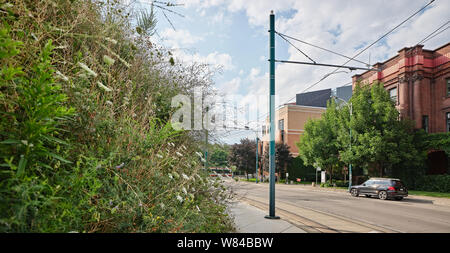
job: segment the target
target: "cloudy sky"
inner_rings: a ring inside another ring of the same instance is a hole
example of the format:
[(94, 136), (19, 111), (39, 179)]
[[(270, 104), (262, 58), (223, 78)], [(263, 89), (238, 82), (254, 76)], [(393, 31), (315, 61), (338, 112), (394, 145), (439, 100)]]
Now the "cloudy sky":
[[(196, 61), (221, 66), (223, 71), (214, 78), (218, 91), (241, 96), (241, 102), (249, 102), (250, 121), (256, 121), (256, 106), (254, 95), (268, 95), (269, 81), (268, 77), (269, 65), (267, 61), (269, 52), (269, 14), (272, 9), (275, 14), (275, 29), (279, 32), (351, 57), (366, 47), (431, 1), (428, 0), (276, 0), (179, 0), (170, 2), (184, 5), (169, 8), (184, 15), (184, 18), (173, 13), (165, 12), (174, 26), (174, 30), (160, 9), (156, 9), (158, 21), (157, 29), (160, 42), (173, 51), (179, 63)], [(415, 45), (432, 32), (450, 20), (450, 0), (435, 0), (428, 8), (415, 16), (388, 36), (356, 58), (361, 61), (372, 64), (384, 61), (394, 56), (398, 50)], [(295, 101), (294, 96), (322, 78), (326, 74), (335, 68), (276, 63), (276, 93), (278, 97), (278, 104)], [(317, 62), (342, 65), (347, 59), (298, 42), (292, 43)], [(332, 75), (307, 91), (338, 87), (352, 82), (350, 77), (363, 71), (342, 71)], [(306, 57), (277, 36), (276, 41), (276, 59), (308, 61)], [(450, 28), (423, 44), (425, 49), (434, 49), (450, 41)], [(255, 138), (255, 132), (236, 131), (225, 135), (223, 141), (229, 143), (237, 142), (243, 137)], [(258, 111), (260, 117), (267, 113), (267, 103), (260, 100)], [(362, 63), (352, 62), (347, 65), (366, 67)], [(151, 0), (139, 0), (147, 3)]]

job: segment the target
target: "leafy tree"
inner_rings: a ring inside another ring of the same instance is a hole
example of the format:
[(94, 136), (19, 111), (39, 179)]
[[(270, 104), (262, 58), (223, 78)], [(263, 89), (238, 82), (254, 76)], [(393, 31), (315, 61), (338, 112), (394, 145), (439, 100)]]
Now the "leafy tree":
[(320, 167), (326, 170), (329, 175), (333, 175), (333, 169), (341, 166), (339, 158), (339, 144), (337, 140), (338, 129), (337, 120), (339, 116), (339, 111), (337, 105), (333, 99), (328, 103), (326, 112), (323, 115), (321, 119), (309, 120), (305, 125), (305, 131), (299, 142), (297, 144), (300, 154), (306, 165), (311, 165)]
[(289, 179), (292, 180), (296, 180), (297, 178), (301, 178), (302, 180), (309, 181), (313, 181), (315, 178), (315, 169), (313, 166), (309, 165), (305, 165), (305, 164), (301, 156), (296, 156), (298, 157), (293, 158), (291, 163), (289, 167), (288, 165), (287, 171), (289, 174)]
[[(280, 177), (284, 178), (285, 177), (285, 173), (288, 171), (288, 167), (291, 163), (293, 158), (291, 153), (290, 152), (290, 148), (287, 144), (281, 143), (276, 143), (275, 146), (275, 172), (280, 174)], [(263, 164), (264, 170), (269, 171), (269, 149), (267, 148), (264, 153)]]
[(209, 156), (209, 161), (211, 166), (220, 167), (224, 167), (228, 166), (229, 147), (226, 145), (214, 144), (213, 146), (212, 144), (211, 152)]
[(254, 173), (256, 169), (255, 170), (256, 158), (256, 142), (247, 138), (241, 139), (239, 143), (232, 145), (230, 151), (228, 159), (230, 163), (236, 167), (237, 171), (249, 173)]
[[(374, 169), (373, 174), (379, 176), (383, 176), (398, 164), (407, 163), (411, 166), (416, 166), (423, 161), (423, 156), (417, 149), (414, 144), (414, 126), (412, 121), (407, 119), (399, 120), (399, 113), (389, 95), (381, 83), (376, 83), (370, 87), (357, 85), (353, 95), (350, 101), (353, 109), (351, 119), (348, 109), (344, 107), (340, 110), (339, 123), (340, 124), (338, 137), (340, 150), (340, 159), (347, 164), (351, 163), (362, 168)], [(349, 126), (352, 132), (351, 145), (349, 149), (350, 135)]]

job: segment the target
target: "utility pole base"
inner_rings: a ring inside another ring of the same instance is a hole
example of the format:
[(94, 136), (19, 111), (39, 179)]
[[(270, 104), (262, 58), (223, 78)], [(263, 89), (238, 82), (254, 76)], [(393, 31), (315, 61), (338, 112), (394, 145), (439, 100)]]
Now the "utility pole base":
[(280, 219), (280, 217), (278, 216), (273, 216), (267, 215), (263, 218), (270, 219)]

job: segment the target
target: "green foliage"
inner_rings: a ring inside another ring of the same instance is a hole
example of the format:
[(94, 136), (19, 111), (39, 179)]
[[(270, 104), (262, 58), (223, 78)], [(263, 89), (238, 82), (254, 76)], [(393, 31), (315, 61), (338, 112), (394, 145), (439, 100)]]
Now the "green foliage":
[[(276, 143), (275, 146), (275, 172), (280, 174), (281, 178), (285, 178), (285, 174), (288, 170), (288, 169), (292, 162), (292, 155), (289, 150), (290, 148), (287, 144), (281, 143)], [(269, 148), (267, 148), (264, 153), (263, 162), (263, 168), (265, 171), (269, 171)]]
[[(119, 1), (102, 2), (94, 1), (29, 1), (19, 0), (1, 14), (4, 21), (0, 29), (0, 108), (0, 167), (0, 232), (227, 232), (233, 229), (224, 201), (227, 193), (219, 182), (209, 178), (207, 173), (202, 170), (195, 152), (200, 146), (189, 133), (174, 130), (169, 121), (172, 111), (170, 99), (173, 95), (189, 91), (193, 84), (208, 87), (210, 78), (201, 75), (208, 69), (199, 66), (169, 65), (170, 52), (154, 47), (145, 36), (135, 36), (132, 22)], [(146, 26), (146, 33), (154, 28)]]
[(412, 187), (410, 189), (418, 190), (420, 191), (439, 192), (446, 193), (450, 193), (450, 175), (426, 175), (419, 178), (417, 183)]
[(226, 145), (215, 144), (211, 146), (208, 156), (210, 166), (215, 167), (227, 167), (228, 165), (229, 147)]
[(49, 217), (42, 217), (41, 212), (45, 215), (46, 211), (53, 212), (54, 203), (59, 199), (57, 193), (59, 188), (52, 183), (54, 170), (59, 168), (61, 163), (71, 163), (64, 158), (65, 154), (63, 148), (67, 148), (67, 143), (58, 137), (61, 127), (73, 113), (73, 109), (70, 109), (63, 104), (68, 99), (61, 91), (60, 85), (55, 84), (52, 76), (54, 68), (51, 64), (52, 42), (48, 41), (45, 45), (37, 60), (32, 66), (29, 73), (20, 71), (20, 67), (7, 66), (7, 62), (11, 62), (10, 58), (15, 56), (19, 53), (17, 46), (22, 44), (11, 39), (8, 29), (3, 27), (0, 33), (0, 51), (2, 66), (2, 72), (0, 76), (0, 82), (5, 86), (1, 93), (1, 107), (5, 114), (0, 123), (2, 131), (1, 136), (0, 149), (1, 159), (5, 162), (2, 166), (1, 184), (2, 194), (0, 209), (2, 214), (0, 231), (29, 231), (40, 226), (41, 231), (47, 231), (46, 225), (41, 222)]
[(349, 186), (349, 182), (347, 179), (346, 181), (342, 180), (335, 180), (334, 183), (336, 186), (337, 187), (347, 187)]
[[(230, 147), (230, 151), (229, 155), (228, 160), (230, 164), (236, 166), (236, 170), (239, 172), (255, 173), (256, 167), (256, 141), (246, 138), (240, 140), (240, 143), (235, 144)], [(257, 158), (260, 159), (260, 156)]]
[(152, 36), (155, 32), (157, 21), (155, 17), (154, 10), (152, 5), (150, 12), (149, 12), (145, 10), (141, 10), (137, 18), (137, 25), (136, 30), (138, 34), (143, 35)]
[[(399, 114), (383, 85), (375, 82), (372, 86), (356, 87), (353, 95), (350, 101), (353, 106), (353, 113), (349, 122), (349, 115), (342, 115), (340, 122), (342, 126), (350, 126), (352, 133), (352, 147), (344, 149), (340, 152), (342, 161), (348, 164), (352, 163), (355, 167), (370, 168), (376, 169), (372, 173), (377, 176), (383, 176), (399, 164), (406, 163), (413, 165), (417, 165), (423, 162), (424, 157), (417, 149), (414, 145), (414, 133), (412, 121), (406, 119), (398, 120)], [(347, 147), (350, 139), (348, 130), (340, 131), (339, 138), (342, 147)]]
[(338, 135), (338, 125), (337, 125), (339, 114), (336, 103), (333, 100), (327, 104), (327, 111), (323, 114), (321, 119), (309, 120), (305, 125), (305, 133), (301, 136), (300, 141), (297, 145), (299, 149), (300, 155), (307, 165), (324, 168), (331, 176), (333, 173), (333, 169), (340, 166)]
[(343, 168), (349, 164), (353, 164), (353, 175), (361, 175), (363, 170), (369, 170), (369, 174), (375, 176), (396, 175), (402, 178), (409, 178), (410, 183), (414, 184), (414, 180), (423, 173), (423, 167), (426, 154), (426, 145), (423, 141), (427, 138), (422, 131), (415, 131), (411, 120), (403, 119), (399, 120), (399, 114), (383, 85), (378, 82), (370, 86), (363, 86), (357, 85), (348, 104), (336, 105), (333, 99), (328, 105), (326, 111), (321, 119), (308, 121), (305, 126), (305, 131), (298, 144), (301, 156), (306, 164), (313, 165), (326, 169), (331, 178), (337, 176), (341, 177), (346, 172)]
[(445, 151), (448, 157), (449, 156), (450, 158), (450, 132), (445, 132), (447, 133), (434, 133), (428, 134), (425, 138), (424, 142), (427, 148), (430, 149), (439, 149)]
[(315, 168), (312, 166), (305, 165), (304, 162), (300, 156), (298, 156), (292, 159), (292, 163), (288, 166), (287, 172), (289, 173), (289, 180), (297, 181), (295, 180), (299, 178), (303, 181), (315, 181)]

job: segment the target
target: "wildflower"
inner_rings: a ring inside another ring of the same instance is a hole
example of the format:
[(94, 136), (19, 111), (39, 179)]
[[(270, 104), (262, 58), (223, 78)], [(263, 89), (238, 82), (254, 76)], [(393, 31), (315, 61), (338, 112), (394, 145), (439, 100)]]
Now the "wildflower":
[(176, 196), (176, 197), (178, 201), (183, 202), (183, 198), (179, 195)]
[(38, 41), (38, 39), (34, 33), (31, 33), (31, 35), (33, 38), (34, 39), (37, 41)]
[(194, 192), (195, 192), (195, 188), (193, 187), (190, 189)]
[(173, 179), (173, 177), (171, 173), (168, 174), (168, 175), (170, 179)]
[(139, 207), (142, 207), (143, 206), (142, 202), (139, 202)]
[(122, 168), (125, 164), (123, 163), (119, 164), (121, 165), (116, 166), (116, 169), (118, 169)]
[(109, 205), (112, 206), (113, 204), (113, 203), (110, 199), (109, 201)]
[(1, 6), (1, 7), (7, 9), (5, 8), (10, 8), (14, 7), (14, 5), (10, 3), (6, 3)]
[(164, 203), (160, 203), (160, 206), (163, 210), (165, 208), (165, 204)]
[(108, 37), (105, 37), (105, 40), (114, 44), (117, 44), (117, 41)]
[(58, 77), (67, 82), (68, 80), (69, 82), (69, 79), (59, 71), (57, 71), (55, 72)]
[(112, 66), (115, 62), (116, 61), (107, 55), (104, 55), (103, 58), (104, 64), (105, 62), (108, 66)]
[(181, 157), (183, 156), (181, 153), (177, 152), (176, 153), (177, 155)]
[(84, 79), (87, 79), (89, 77), (84, 73), (80, 73), (78, 76)]
[(185, 187), (182, 187), (182, 191), (187, 195), (187, 191)]
[(97, 73), (96, 73), (92, 70), (86, 65), (84, 63), (78, 62), (78, 65), (83, 69), (90, 75), (95, 76), (93, 77), (97, 77)]
[(108, 92), (113, 91), (111, 89), (104, 85), (99, 81), (97, 81), (97, 85), (98, 85), (100, 89), (101, 87), (104, 91)]
[(187, 180), (191, 179), (186, 175), (187, 174), (182, 173), (182, 177)]
[(159, 154), (156, 154), (157, 157), (161, 159), (163, 159), (163, 156)]

